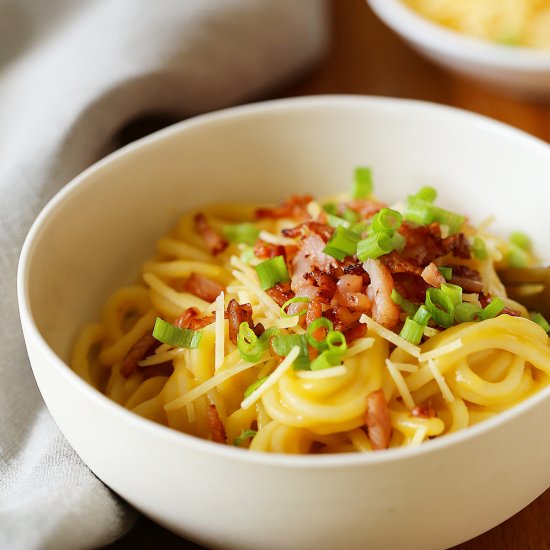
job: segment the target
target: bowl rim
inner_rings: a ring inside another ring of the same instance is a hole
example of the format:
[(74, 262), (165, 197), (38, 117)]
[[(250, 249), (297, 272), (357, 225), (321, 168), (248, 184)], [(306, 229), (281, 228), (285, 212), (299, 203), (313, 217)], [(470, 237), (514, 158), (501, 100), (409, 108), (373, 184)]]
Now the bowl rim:
[(463, 34), (438, 24), (419, 14), (409, 7), (401, 0), (367, 0), (367, 2), (380, 19), (386, 23), (392, 29), (421, 47), (440, 53), (452, 58), (463, 60), (468, 60), (471, 64), (490, 66), (521, 71), (538, 71), (543, 72), (550, 71), (550, 51), (525, 47), (513, 47), (500, 44)]
[(401, 447), (388, 449), (383, 452), (318, 455), (290, 455), (279, 453), (255, 452), (229, 445), (221, 445), (176, 430), (139, 416), (113, 401), (82, 379), (53, 351), (40, 332), (33, 318), (29, 295), (29, 270), (37, 238), (42, 228), (58, 211), (72, 194), (90, 185), (90, 177), (133, 154), (164, 141), (174, 139), (181, 133), (206, 123), (258, 115), (281, 110), (358, 105), (382, 106), (442, 114), (456, 120), (463, 120), (496, 133), (508, 135), (529, 147), (535, 147), (550, 155), (550, 146), (540, 139), (516, 128), (488, 117), (457, 108), (425, 101), (375, 96), (333, 94), (277, 99), (232, 107), (200, 115), (178, 122), (135, 141), (113, 152), (90, 166), (71, 180), (48, 201), (33, 223), (25, 239), (20, 255), (17, 272), (17, 293), (20, 317), (27, 347), (30, 341), (45, 358), (49, 369), (55, 369), (75, 391), (122, 422), (150, 437), (164, 439), (182, 447), (226, 460), (250, 462), (259, 465), (303, 469), (317, 468), (364, 467), (377, 464), (398, 462), (436, 452), (479, 437), (517, 416), (521, 416), (550, 397), (550, 384), (512, 407), (478, 424), (413, 447)]

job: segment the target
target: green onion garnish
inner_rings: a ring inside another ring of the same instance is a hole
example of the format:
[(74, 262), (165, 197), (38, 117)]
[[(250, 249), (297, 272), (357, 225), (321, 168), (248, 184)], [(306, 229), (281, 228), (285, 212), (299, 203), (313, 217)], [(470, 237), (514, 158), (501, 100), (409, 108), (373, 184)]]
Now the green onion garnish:
[(455, 213), (435, 206), (433, 208), (434, 217), (434, 221), (438, 222), (442, 225), (446, 225), (449, 229), (450, 234), (453, 234), (459, 232), (465, 220), (464, 216)]
[(411, 302), (405, 298), (394, 289), (392, 289), (391, 296), (392, 301), (398, 305), (404, 312), (411, 316), (415, 315), (416, 311), (417, 311), (418, 307)]
[(402, 252), (405, 247), (407, 242), (406, 239), (401, 233), (395, 232), (391, 237), (393, 249), (398, 250), (396, 251)]
[(425, 305), (421, 305), (417, 310), (412, 319), (419, 324), (425, 327), (427, 326), (429, 321), (431, 318), (431, 314), (428, 309)]
[(260, 232), (258, 228), (253, 223), (247, 222), (225, 225), (222, 229), (223, 233), (227, 240), (234, 243), (244, 243), (250, 245), (254, 245)]
[(336, 215), (331, 214), (327, 214), (327, 222), (329, 226), (334, 227), (342, 226), (346, 228), (350, 228), (350, 222), (347, 220)]
[(341, 331), (334, 331), (334, 330), (328, 333), (325, 340), (329, 351), (336, 352), (343, 354), (347, 351), (347, 344), (345, 336)]
[(270, 377), (268, 375), (257, 380), (251, 384), (245, 389), (244, 394), (244, 398), (246, 398), (249, 396), (259, 387)]
[(340, 225), (335, 230), (332, 236), (323, 250), (323, 252), (335, 258), (340, 261), (343, 261), (345, 257), (354, 255), (357, 248), (357, 244), (360, 239), (360, 235)]
[(432, 318), (436, 324), (448, 328), (453, 324), (454, 318), (454, 312), (455, 306), (450, 296), (440, 289), (434, 288), (429, 288), (426, 293), (426, 301), (425, 305), (430, 313)]
[(276, 284), (289, 281), (290, 279), (284, 258), (283, 256), (276, 256), (276, 257), (268, 259), (260, 263), (256, 266), (256, 270), (262, 290), (266, 290), (276, 285)]
[(459, 323), (477, 321), (481, 319), (483, 309), (468, 302), (463, 302), (455, 307), (454, 314), (455, 320)]
[(363, 233), (368, 231), (369, 227), (369, 225), (367, 221), (361, 221), (351, 225), (350, 228), (351, 230), (359, 235)]
[(327, 333), (330, 333), (333, 329), (333, 323), (328, 319), (324, 317), (320, 317), (311, 322), (307, 329), (307, 338), (308, 344), (319, 351), (326, 349), (327, 345), (326, 341), (326, 337), (322, 340), (317, 340), (313, 335), (318, 329), (323, 328), (327, 329)]
[(487, 259), (488, 255), (485, 242), (483, 239), (478, 236), (475, 236), (472, 243), (471, 249), (473, 254), (475, 258), (479, 260), (483, 260)]
[(510, 236), (509, 241), (523, 250), (530, 251), (532, 247), (531, 239), (524, 233), (519, 231), (514, 231)]
[(508, 248), (506, 255), (506, 260), (510, 267), (515, 268), (522, 268), (527, 267), (529, 261), (529, 257), (528, 253), (524, 249), (513, 243), (509, 243)]
[(354, 210), (353, 210), (349, 208), (345, 210), (343, 214), (343, 218), (351, 224), (358, 222), (360, 219), (360, 214)]
[(369, 258), (377, 258), (392, 251), (393, 249), (392, 239), (385, 233), (375, 233), (362, 240), (357, 243), (357, 256), (359, 260), (364, 261)]
[(341, 365), (343, 354), (336, 351), (325, 350), (316, 358), (311, 362), (311, 370), (321, 370), (335, 366)]
[(402, 222), (402, 216), (398, 211), (387, 208), (383, 208), (371, 219), (371, 230), (376, 233), (382, 232), (391, 236), (400, 226)]
[(372, 191), (373, 187), (372, 178), (372, 170), (368, 167), (356, 167), (354, 174), (354, 182), (352, 187), (351, 196), (354, 199), (367, 199), (370, 195)]
[(247, 322), (240, 322), (237, 338), (237, 345), (241, 358), (246, 361), (252, 363), (258, 361), (266, 348), (260, 341)]
[(452, 267), (438, 266), (438, 269), (446, 281), (450, 281), (452, 277)]
[(295, 346), (299, 346), (300, 352), (293, 365), (293, 370), (305, 370), (309, 369), (310, 361), (306, 335), (290, 334), (292, 335), (280, 335), (274, 336), (271, 340), (271, 346), (276, 354), (281, 357), (286, 357), (290, 351)]
[(550, 333), (550, 324), (542, 314), (534, 311), (531, 317), (531, 320), (542, 327), (547, 333)]
[(443, 283), (440, 288), (445, 294), (451, 298), (452, 302), (455, 307), (462, 302), (462, 289), (460, 286), (449, 283)]
[(424, 331), (425, 326), (415, 321), (409, 317), (407, 317), (404, 325), (400, 332), (400, 336), (411, 343), (415, 345), (419, 344), (422, 338)]
[(240, 255), (240, 258), (243, 263), (250, 264), (256, 257), (254, 252), (254, 248), (251, 246), (246, 246), (242, 251)]
[(501, 313), (505, 306), (504, 301), (500, 298), (497, 297), (492, 299), (492, 301), (483, 309), (481, 313), (481, 317), (483, 320), (490, 319), (495, 317)]
[(257, 431), (249, 429), (247, 430), (242, 429), (239, 437), (235, 438), (233, 442), (234, 446), (240, 446), (246, 439), (253, 438), (257, 433)]
[(152, 334), (154, 338), (163, 343), (178, 347), (192, 349), (196, 349), (199, 345), (202, 336), (202, 332), (198, 330), (193, 330), (186, 328), (179, 328), (157, 317), (155, 323)]
[(288, 300), (281, 306), (280, 311), (282, 318), (288, 318), (303, 315), (307, 313), (307, 309), (305, 308), (300, 311), (296, 313), (290, 314), (286, 312), (286, 308), (291, 304), (296, 303), (308, 303), (311, 301), (310, 298), (304, 297), (295, 297)]
[(421, 225), (426, 225), (435, 222), (448, 226), (450, 234), (457, 233), (460, 229), (465, 220), (463, 216), (441, 208), (434, 205), (432, 203), (417, 196), (408, 196), (407, 205), (404, 214), (405, 219)]
[(322, 207), (324, 211), (328, 214), (337, 216), (338, 212), (338, 208), (337, 204), (333, 202), (328, 202), (330, 203), (325, 203)]
[(427, 202), (432, 203), (436, 200), (437, 196), (437, 192), (434, 187), (428, 186), (423, 186), (415, 195), (415, 197), (422, 200)]

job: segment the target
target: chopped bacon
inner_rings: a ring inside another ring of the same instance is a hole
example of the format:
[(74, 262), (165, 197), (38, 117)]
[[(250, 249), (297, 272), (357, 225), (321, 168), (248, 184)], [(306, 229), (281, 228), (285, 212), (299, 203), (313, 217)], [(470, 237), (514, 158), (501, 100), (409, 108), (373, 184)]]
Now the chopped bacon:
[(456, 257), (466, 259), (470, 259), (471, 257), (470, 247), (468, 241), (463, 233), (457, 233), (449, 236), (442, 240), (442, 245), (446, 254), (451, 254)]
[(200, 318), (194, 318), (190, 320), (189, 327), (191, 330), (199, 330), (215, 322), (216, 316), (215, 314), (211, 314)]
[(219, 254), (228, 246), (228, 242), (216, 229), (212, 227), (203, 213), (199, 212), (194, 216), (194, 220), (196, 231), (201, 235), (205, 242), (205, 243), (211, 254), (215, 256)]
[[(521, 317), (522, 315), (521, 311), (506, 307), (500, 312), (500, 315), (505, 314), (516, 317)], [(492, 298), (484, 294), (480, 294), (479, 299), (479, 301), (482, 307), (486, 307), (492, 300)]]
[(387, 206), (383, 203), (371, 200), (356, 199), (345, 204), (345, 208), (348, 208), (355, 211), (360, 214), (362, 218), (367, 220), (371, 218), (383, 208)]
[[(322, 316), (323, 311), (321, 302), (313, 300), (314, 301), (309, 302), (307, 306), (306, 315), (306, 326), (308, 327), (314, 321)], [(312, 335), (316, 338), (321, 339), (321, 330), (323, 329), (319, 329)]]
[(344, 335), (346, 339), (346, 342), (349, 346), (354, 340), (365, 337), (367, 333), (368, 329), (366, 324), (356, 321), (356, 322), (344, 330)]
[(435, 264), (431, 261), (423, 270), (421, 276), (423, 280), (431, 286), (436, 288), (440, 288), (441, 284), (445, 283), (445, 279)]
[(150, 333), (147, 333), (139, 339), (129, 350), (124, 359), (120, 368), (120, 374), (125, 377), (130, 376), (136, 369), (139, 362), (155, 350), (161, 343)]
[(368, 436), (374, 450), (387, 449), (391, 441), (392, 430), (389, 412), (383, 391), (380, 389), (370, 393), (367, 397), (367, 409), (365, 415), (365, 421), (368, 431)]
[(392, 274), (401, 273), (411, 273), (415, 275), (421, 276), (423, 271), (421, 267), (404, 258), (396, 251), (393, 251), (388, 254), (381, 256), (380, 259), (381, 262), (388, 266)]
[(361, 312), (351, 312), (348, 308), (340, 306), (334, 306), (324, 312), (324, 317), (328, 318), (333, 324), (335, 330), (345, 331), (350, 326), (358, 321), (361, 315)]
[(329, 273), (331, 266), (337, 266), (338, 262), (330, 256), (324, 253), (325, 243), (319, 235), (312, 234), (300, 241), (300, 249), (292, 261), (293, 274), (292, 281), (293, 289), (298, 296), (297, 287), (304, 284), (304, 275), (316, 269)]
[(247, 322), (256, 335), (258, 336), (263, 333), (265, 329), (261, 323), (255, 325), (252, 319), (252, 307), (250, 303), (240, 304), (233, 298), (228, 304), (227, 309), (227, 313), (229, 321), (229, 338), (236, 346), (239, 327), (242, 322)]
[(286, 237), (293, 238), (304, 237), (311, 233), (314, 233), (318, 235), (326, 242), (330, 239), (334, 231), (334, 229), (328, 225), (320, 223), (316, 221), (307, 221), (295, 227), (282, 230), (282, 234)]
[(173, 324), (179, 328), (189, 328), (190, 323), (193, 319), (197, 318), (200, 314), (200, 310), (195, 307), (190, 307), (185, 310), (183, 314), (176, 318)]
[(192, 272), (185, 285), (185, 290), (206, 301), (213, 302), (218, 297), (221, 292), (225, 291), (225, 287), (217, 282), (203, 275)]
[(306, 206), (313, 200), (313, 197), (309, 195), (297, 196), (299, 195), (293, 195), (279, 206), (272, 208), (258, 208), (255, 213), (256, 219), (271, 218), (279, 219), (282, 218), (290, 218), (298, 220), (303, 220), (309, 218)]
[(431, 405), (430, 403), (424, 403), (420, 405), (415, 407), (411, 411), (412, 416), (416, 417), (429, 419), (430, 418), (434, 418), (437, 414), (435, 409)]
[(363, 285), (363, 276), (351, 274), (346, 274), (341, 276), (336, 284), (337, 286), (337, 290), (333, 298), (333, 303), (346, 307), (362, 311), (368, 311), (371, 307), (371, 302), (367, 295), (361, 292)]
[(316, 299), (325, 304), (329, 304), (337, 289), (337, 284), (333, 278), (328, 274), (318, 269), (316, 269), (303, 275), (304, 279), (314, 287), (318, 289)]
[(277, 256), (285, 256), (285, 247), (281, 245), (274, 244), (265, 242), (265, 241), (258, 239), (254, 246), (254, 255), (261, 259), (266, 259), (273, 258)]
[(364, 269), (369, 275), (371, 282), (367, 289), (367, 293), (372, 303), (372, 316), (375, 321), (385, 327), (391, 329), (395, 327), (399, 321), (399, 308), (391, 298), (391, 293), (394, 286), (393, 280), (389, 268), (376, 259), (368, 258), (363, 265)]
[(211, 404), (207, 410), (207, 419), (209, 424), (212, 440), (214, 442), (218, 443), (225, 444), (227, 440), (226, 431), (222, 421), (219, 416), (217, 409), (215, 405)]
[(407, 273), (398, 273), (393, 275), (394, 286), (398, 293), (414, 303), (424, 303), (426, 296), (426, 292), (429, 286), (421, 277)]
[(484, 287), (480, 273), (476, 270), (464, 265), (449, 265), (452, 269), (451, 283), (461, 286), (464, 292), (471, 293), (483, 293)]
[(292, 290), (289, 282), (285, 282), (283, 283), (279, 283), (271, 288), (266, 290), (266, 292), (279, 306), (283, 306), (287, 301), (295, 296), (294, 292)]

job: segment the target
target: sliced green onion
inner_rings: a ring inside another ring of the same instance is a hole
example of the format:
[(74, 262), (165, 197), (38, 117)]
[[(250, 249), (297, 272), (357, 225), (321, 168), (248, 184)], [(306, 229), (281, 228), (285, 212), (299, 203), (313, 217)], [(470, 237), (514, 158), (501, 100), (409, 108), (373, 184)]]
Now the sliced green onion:
[(351, 196), (354, 199), (367, 199), (372, 192), (373, 187), (372, 178), (372, 170), (368, 167), (356, 167), (354, 174), (354, 182), (352, 187)]
[(158, 317), (157, 316), (152, 334), (154, 338), (163, 343), (178, 347), (192, 349), (196, 349), (199, 345), (202, 335), (202, 331), (198, 330), (193, 330), (186, 328), (179, 328), (164, 320)]
[(461, 287), (457, 285), (449, 283), (443, 283), (440, 288), (444, 293), (450, 297), (455, 307), (462, 302), (462, 292), (463, 292)]
[(243, 243), (251, 245), (254, 245), (260, 232), (258, 228), (253, 223), (247, 222), (243, 222), (243, 223), (224, 225), (222, 231), (227, 240), (234, 243)]
[(481, 314), (481, 318), (484, 320), (493, 318), (497, 316), (501, 313), (505, 306), (504, 301), (500, 298), (497, 297), (492, 299), (490, 303), (482, 310)]
[(250, 438), (253, 438), (257, 433), (257, 431), (249, 429), (247, 430), (242, 429), (240, 434), (236, 439), (235, 437), (233, 442), (234, 446), (239, 446), (246, 440)]
[(395, 232), (391, 237), (393, 249), (398, 250), (396, 251), (402, 252), (405, 247), (407, 242), (405, 237), (400, 233), (399, 232)]
[(334, 330), (328, 333), (325, 340), (329, 351), (336, 352), (343, 354), (347, 351), (347, 344), (345, 336), (341, 331), (336, 331)]
[(471, 249), (473, 254), (475, 258), (479, 260), (483, 260), (487, 259), (488, 255), (485, 242), (483, 239), (478, 236), (475, 236), (472, 243)]
[(400, 332), (399, 336), (400, 336), (409, 342), (415, 345), (419, 344), (422, 338), (424, 331), (425, 326), (415, 321), (409, 317), (407, 317), (404, 325)]
[(510, 267), (515, 268), (522, 268), (527, 267), (529, 261), (529, 257), (528, 253), (517, 245), (513, 243), (509, 243), (508, 248), (506, 255), (506, 260)]
[(270, 338), (280, 335), (281, 330), (277, 327), (273, 326), (264, 331), (259, 337), (259, 341), (267, 348), (268, 347)]
[(428, 309), (425, 305), (421, 305), (418, 309), (414, 315), (413, 320), (417, 323), (425, 327), (428, 323), (431, 318), (431, 314)]
[(509, 241), (523, 250), (530, 251), (532, 247), (531, 239), (524, 233), (519, 231), (514, 231), (510, 236)]
[(438, 269), (446, 281), (450, 281), (452, 277), (452, 267), (438, 266)]
[(338, 226), (324, 248), (323, 252), (335, 258), (340, 261), (343, 261), (345, 257), (354, 255), (357, 248), (357, 244), (360, 239), (360, 235), (342, 226)]
[(305, 308), (298, 312), (293, 314), (286, 313), (286, 309), (290, 304), (299, 303), (308, 303), (311, 301), (310, 298), (304, 297), (295, 297), (288, 300), (281, 306), (280, 311), (282, 318), (288, 318), (303, 315), (307, 313), (307, 309)]
[(386, 233), (375, 233), (362, 240), (357, 243), (357, 256), (359, 260), (364, 261), (369, 258), (377, 258), (382, 255), (389, 253), (393, 250), (393, 246), (391, 238)]
[(237, 338), (237, 348), (242, 359), (248, 362), (255, 362), (259, 360), (265, 348), (256, 335), (250, 327), (248, 322), (240, 322)]
[(433, 206), (433, 210), (434, 217), (434, 221), (439, 222), (440, 224), (448, 226), (450, 234), (453, 234), (459, 232), (465, 220), (464, 216), (455, 213), (438, 207)]
[(298, 346), (300, 348), (300, 352), (293, 365), (293, 370), (305, 370), (309, 369), (310, 361), (306, 335), (290, 334), (292, 335), (280, 335), (274, 336), (271, 340), (271, 345), (275, 353), (279, 356), (286, 357), (290, 351), (294, 346)]
[(245, 389), (244, 394), (244, 398), (247, 398), (269, 378), (269, 376), (265, 376), (257, 380), (251, 384)]
[(316, 358), (311, 362), (311, 370), (321, 370), (332, 367), (340, 365), (342, 361), (343, 354), (335, 351), (325, 350)]
[(251, 246), (246, 246), (242, 251), (240, 255), (240, 258), (243, 263), (250, 264), (256, 257), (254, 252), (254, 248)]
[(268, 259), (260, 263), (255, 267), (262, 290), (266, 290), (276, 285), (276, 284), (289, 281), (290, 279), (284, 258), (283, 256), (276, 256), (276, 257)]
[(415, 195), (416, 198), (423, 200), (427, 202), (433, 203), (437, 197), (437, 192), (434, 187), (428, 186), (423, 186)]
[(410, 195), (407, 201), (406, 208), (404, 214), (405, 219), (420, 225), (428, 225), (434, 221), (433, 205), (429, 202)]
[(361, 221), (351, 225), (350, 228), (351, 230), (359, 235), (363, 233), (368, 231), (369, 226), (368, 222), (364, 221)]
[(436, 324), (446, 328), (450, 327), (453, 323), (454, 319), (454, 311), (455, 307), (452, 298), (440, 289), (434, 288), (429, 288), (426, 293), (426, 306)]
[(336, 215), (331, 214), (327, 214), (327, 222), (329, 226), (334, 227), (342, 226), (346, 228), (350, 228), (350, 222), (347, 220)]
[(343, 214), (343, 218), (347, 221), (352, 224), (358, 222), (360, 219), (360, 214), (354, 210), (349, 208), (345, 210)]
[(405, 298), (394, 289), (392, 289), (391, 296), (392, 301), (398, 305), (404, 312), (411, 316), (415, 315), (418, 308), (417, 306)]
[(324, 317), (319, 317), (310, 324), (307, 329), (307, 338), (308, 344), (319, 351), (323, 350), (327, 347), (326, 338), (322, 340), (317, 340), (313, 335), (318, 329), (323, 328), (327, 329), (327, 333), (330, 333), (333, 329), (333, 323), (328, 319)]
[(323, 209), (327, 214), (336, 215), (338, 214), (338, 208), (337, 204), (333, 202), (328, 202), (330, 203), (325, 203), (322, 207)]
[(402, 216), (398, 211), (387, 208), (383, 208), (371, 219), (371, 227), (372, 231), (378, 233), (380, 232), (385, 233), (391, 236), (400, 226), (402, 222)]
[(531, 320), (542, 327), (547, 333), (550, 333), (550, 324), (542, 314), (534, 311), (531, 317)]
[(470, 303), (463, 302), (455, 307), (454, 314), (455, 320), (459, 323), (477, 321), (481, 319), (483, 309)]

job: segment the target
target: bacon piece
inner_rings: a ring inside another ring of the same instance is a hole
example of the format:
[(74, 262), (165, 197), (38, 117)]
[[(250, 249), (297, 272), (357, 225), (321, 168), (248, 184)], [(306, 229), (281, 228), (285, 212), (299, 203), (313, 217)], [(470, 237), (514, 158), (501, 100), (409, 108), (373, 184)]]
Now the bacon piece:
[(423, 280), (431, 286), (436, 288), (440, 288), (441, 284), (445, 283), (445, 279), (435, 264), (432, 262), (427, 265), (422, 272), (421, 276)]
[(392, 251), (391, 253), (381, 256), (380, 259), (381, 262), (388, 266), (392, 274), (401, 273), (411, 273), (415, 275), (421, 276), (423, 271), (421, 267), (404, 258), (396, 251)]
[(363, 323), (357, 321), (349, 327), (345, 329), (343, 333), (346, 339), (348, 346), (355, 340), (361, 338), (365, 337), (368, 331), (367, 325)]
[(389, 412), (383, 391), (380, 389), (370, 393), (367, 397), (367, 409), (365, 415), (365, 421), (368, 431), (368, 436), (374, 450), (387, 449), (391, 441), (392, 430)]
[[(521, 311), (517, 310), (507, 307), (505, 307), (500, 313), (499, 315), (506, 314), (516, 317), (521, 317), (522, 315)], [(485, 307), (494, 299), (484, 294), (480, 294), (479, 299), (479, 301), (482, 307)]]
[(451, 254), (456, 257), (466, 259), (471, 259), (471, 254), (470, 247), (468, 241), (463, 233), (457, 233), (449, 236), (442, 240), (442, 244), (445, 254)]
[(219, 416), (217, 409), (215, 405), (211, 404), (208, 408), (206, 412), (212, 438), (212, 441), (218, 443), (225, 444), (227, 440), (226, 431), (222, 421)]
[(331, 237), (335, 229), (329, 226), (329, 225), (310, 220), (292, 228), (283, 229), (282, 233), (285, 237), (294, 238), (303, 237), (313, 233), (319, 235), (326, 243)]
[(252, 319), (252, 306), (248, 303), (240, 305), (234, 298), (228, 303), (227, 310), (227, 314), (229, 321), (229, 338), (236, 346), (239, 327), (242, 322), (247, 322), (254, 333), (258, 336), (262, 334), (265, 330), (265, 329), (261, 323), (255, 325)]
[(324, 312), (324, 316), (332, 322), (335, 330), (344, 331), (359, 320), (362, 312), (351, 312), (348, 308), (340, 306), (335, 306)]
[(295, 295), (291, 288), (290, 282), (286, 282), (277, 284), (271, 288), (266, 290), (266, 292), (279, 306), (283, 306), (287, 301), (295, 296)]
[(407, 273), (398, 273), (393, 275), (394, 286), (398, 293), (414, 303), (421, 303), (425, 302), (426, 292), (429, 286), (421, 277)]
[(185, 310), (183, 314), (176, 318), (173, 324), (179, 328), (189, 328), (190, 323), (193, 319), (197, 318), (200, 314), (200, 310), (195, 307), (190, 307)]
[(345, 204), (345, 208), (343, 209), (348, 208), (355, 211), (360, 214), (362, 218), (367, 219), (372, 217), (382, 209), (387, 206), (383, 203), (371, 200), (356, 199)]
[(464, 265), (449, 265), (452, 269), (451, 283), (461, 286), (466, 293), (483, 293), (484, 287), (480, 273), (476, 270)]
[(130, 376), (136, 369), (139, 362), (154, 351), (161, 343), (150, 333), (147, 333), (139, 339), (129, 350), (124, 359), (120, 368), (120, 374), (125, 377)]
[(412, 416), (416, 417), (429, 419), (434, 417), (437, 415), (436, 410), (432, 407), (430, 403), (424, 403), (420, 405), (415, 407), (411, 411)]
[(374, 321), (389, 329), (395, 327), (399, 321), (399, 308), (391, 298), (391, 294), (394, 284), (389, 268), (376, 259), (368, 258), (363, 265), (364, 269), (369, 275), (371, 282), (367, 289), (367, 294), (372, 303), (372, 314)]
[[(315, 301), (315, 300), (308, 303), (307, 307), (306, 316), (306, 326), (308, 327), (312, 322), (321, 317), (323, 312), (322, 305), (319, 301)], [(319, 329), (313, 333), (314, 338), (321, 339), (322, 335), (321, 330), (323, 329)]]
[(225, 287), (217, 282), (203, 275), (192, 272), (185, 285), (185, 290), (208, 302), (213, 302), (218, 297), (220, 293), (225, 291)]
[(229, 244), (217, 230), (212, 227), (203, 213), (199, 212), (194, 216), (194, 220), (196, 231), (201, 235), (205, 242), (205, 243), (211, 254), (215, 256), (221, 253)]
[(191, 330), (199, 330), (215, 322), (216, 316), (215, 314), (211, 314), (200, 318), (194, 318), (190, 320), (189, 327)]
[(261, 259), (266, 259), (273, 258), (277, 256), (285, 256), (285, 246), (269, 243), (268, 243), (258, 238), (254, 246), (254, 255)]
[(313, 197), (309, 195), (297, 196), (299, 195), (293, 195), (277, 207), (271, 208), (258, 208), (255, 213), (256, 219), (271, 218), (279, 219), (282, 218), (290, 218), (300, 220), (310, 218), (306, 207), (313, 199)]
[(341, 276), (336, 284), (337, 286), (337, 290), (333, 298), (333, 303), (356, 310), (365, 311), (370, 310), (371, 306), (371, 302), (367, 295), (361, 292), (363, 285), (363, 276), (351, 274), (346, 274)]
[(318, 234), (311, 234), (300, 242), (300, 249), (292, 261), (293, 274), (292, 279), (292, 286), (297, 295), (302, 295), (297, 292), (297, 287), (306, 284), (310, 284), (303, 278), (306, 273), (316, 270), (324, 271), (328, 273), (331, 267), (335, 267), (339, 264), (335, 259), (322, 252), (326, 244)]
[(329, 304), (337, 289), (337, 284), (333, 278), (328, 274), (322, 271), (316, 269), (303, 275), (304, 279), (314, 287), (318, 289), (316, 299), (325, 304)]

